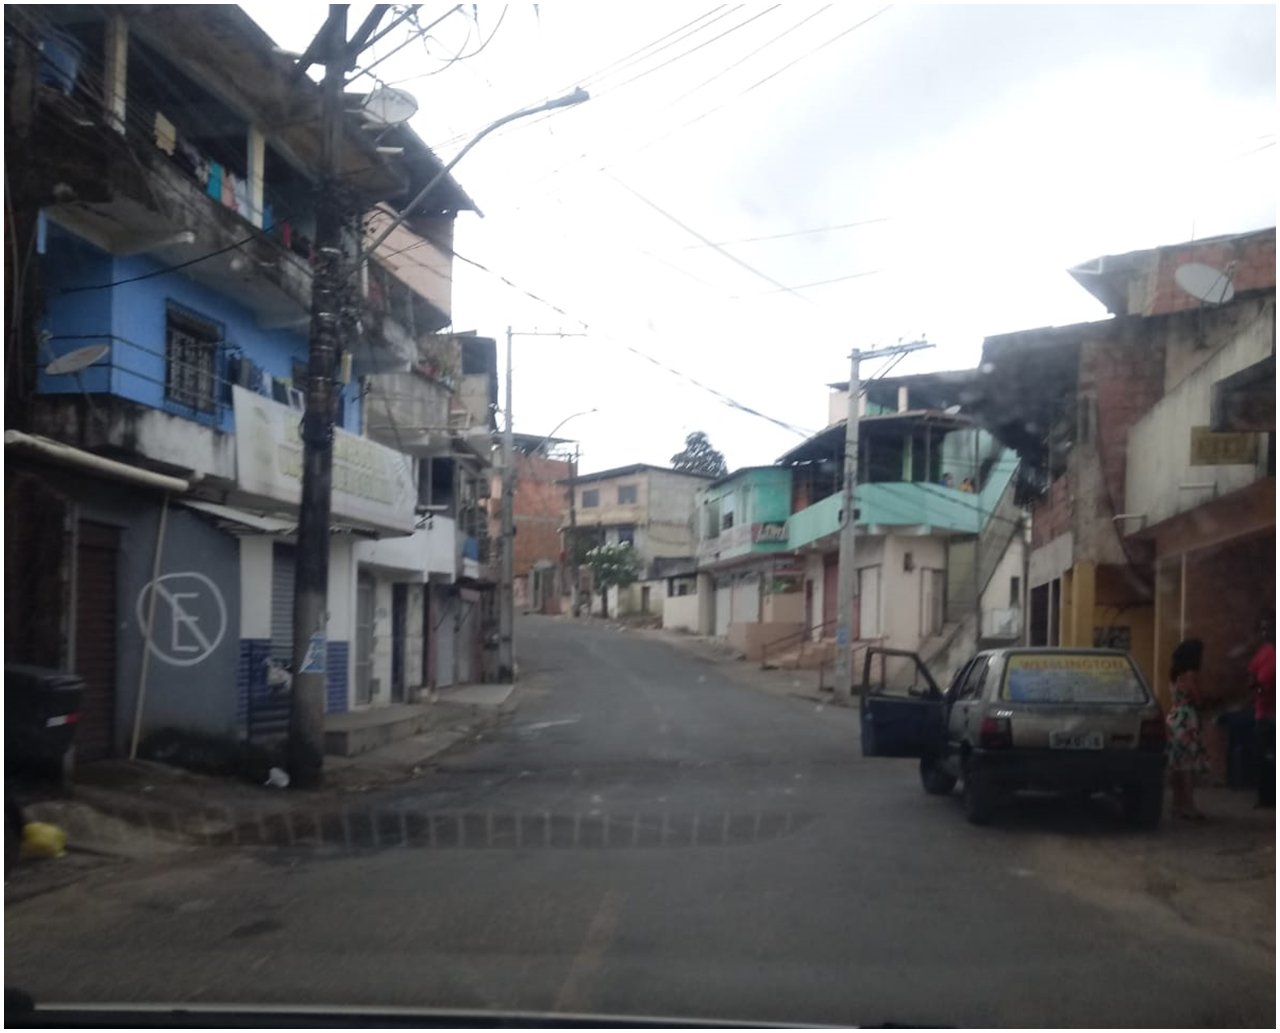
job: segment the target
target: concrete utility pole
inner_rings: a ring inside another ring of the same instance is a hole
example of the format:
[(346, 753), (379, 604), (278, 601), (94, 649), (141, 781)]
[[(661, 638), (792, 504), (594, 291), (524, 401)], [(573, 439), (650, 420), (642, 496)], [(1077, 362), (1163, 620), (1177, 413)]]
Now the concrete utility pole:
[(574, 618), (579, 617), (579, 571), (576, 528), (576, 479), (579, 450), (576, 444), (570, 460), (569, 477), (569, 547), (568, 551), (572, 578), (570, 595), (571, 613)]
[(331, 5), (329, 17), (313, 47), (324, 55), (325, 73), (322, 88), (322, 170), (316, 212), (316, 265), (313, 274), (306, 410), (301, 421), (304, 457), (295, 572), (295, 602), (293, 628), (293, 670), (287, 760), (291, 783), (299, 788), (317, 788), (322, 780), (326, 683), (328, 564), (332, 476), (335, 381), (342, 340), (342, 300), (344, 280), (341, 232), (343, 215), (337, 172), (342, 130), (344, 79), (351, 57), (346, 37), (347, 5)]
[[(512, 346), (514, 336), (553, 337), (586, 337), (586, 333), (516, 331), (508, 325), (506, 337), (506, 384), (505, 421), (502, 443), (501, 556), (500, 567), (499, 606), (498, 681), (514, 680), (515, 666), (514, 635), (514, 457), (512, 414)], [(572, 416), (564, 420), (543, 440), (543, 444), (569, 420)]]
[(500, 682), (514, 681), (514, 514), (513, 510), (514, 480), (512, 407), (512, 345), (514, 334), (512, 327), (508, 326), (506, 334), (506, 390), (502, 458), (501, 537), (499, 602), (499, 644), (497, 677)]
[(839, 540), (836, 637), (837, 645), (834, 693), (839, 698), (852, 694), (853, 678), (852, 663), (854, 630), (852, 626), (854, 601), (857, 594), (857, 575), (855, 565), (856, 529), (857, 518), (856, 501), (861, 383), (860, 378), (860, 364), (862, 360), (896, 356), (931, 347), (928, 342), (918, 341), (864, 352), (858, 349), (852, 350), (843, 471), (843, 494)]

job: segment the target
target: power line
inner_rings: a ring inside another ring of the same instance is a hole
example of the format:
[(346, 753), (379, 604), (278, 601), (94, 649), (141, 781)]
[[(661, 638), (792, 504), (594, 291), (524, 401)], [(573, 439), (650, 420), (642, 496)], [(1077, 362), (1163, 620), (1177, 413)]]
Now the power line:
[(823, 280), (806, 283), (784, 288), (766, 291), (753, 295), (736, 295), (735, 299), (766, 296), (773, 294), (780, 293), (784, 290), (792, 292), (805, 289), (844, 282), (877, 274), (882, 270), (874, 269)]
[[(716, 242), (721, 246), (728, 246), (751, 243), (764, 242), (801, 236), (827, 233), (845, 229), (855, 228), (890, 221), (886, 216), (870, 219), (774, 234), (740, 238)], [(687, 246), (682, 250), (696, 250), (708, 246), (703, 244), (692, 244)]]
[(764, 280), (780, 291), (790, 293), (806, 301), (811, 301), (797, 293), (794, 288), (789, 287), (729, 252), (639, 192), (610, 173), (605, 171), (605, 175), (633, 195), (639, 200), (724, 257), (753, 275)]
[(728, 406), (758, 417), (805, 438), (812, 436), (812, 431), (771, 416), (716, 389), (677, 369), (667, 365), (653, 356), (621, 340), (596, 330), (589, 324), (552, 302), (523, 287), (501, 274), (474, 260), (453, 251), (454, 257), (498, 279), (510, 288), (547, 307), (561, 316), (595, 333), (641, 358), (711, 394)]

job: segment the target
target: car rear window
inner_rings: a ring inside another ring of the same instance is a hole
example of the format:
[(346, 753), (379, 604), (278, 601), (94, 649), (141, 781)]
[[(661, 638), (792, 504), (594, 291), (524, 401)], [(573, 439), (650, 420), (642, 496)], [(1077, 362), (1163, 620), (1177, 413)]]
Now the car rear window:
[(1147, 702), (1148, 693), (1127, 656), (1084, 653), (1009, 654), (1004, 671), (1000, 697), (1011, 702), (1050, 703), (1126, 704)]

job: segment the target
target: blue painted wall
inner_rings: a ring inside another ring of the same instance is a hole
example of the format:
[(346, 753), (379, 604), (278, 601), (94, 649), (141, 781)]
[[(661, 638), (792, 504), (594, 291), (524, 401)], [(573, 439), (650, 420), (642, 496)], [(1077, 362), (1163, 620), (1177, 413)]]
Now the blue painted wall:
[[(47, 296), (44, 328), (50, 335), (41, 366), (54, 356), (88, 344), (111, 341), (112, 353), (77, 377), (39, 374), (37, 386), (42, 393), (110, 393), (147, 406), (195, 420), (225, 432), (235, 432), (229, 390), (225, 388), (229, 356), (238, 350), (275, 378), (292, 378), (293, 360), (306, 360), (308, 346), (306, 334), (292, 330), (270, 330), (259, 327), (252, 312), (234, 301), (178, 273), (146, 277), (163, 268), (162, 264), (143, 256), (112, 257), (66, 231), (51, 226), (44, 265)], [(165, 398), (165, 338), (167, 305), (173, 302), (222, 327), (225, 345), (217, 367), (224, 389), (214, 412), (199, 413)], [(358, 383), (343, 387), (343, 428), (355, 434), (361, 431), (361, 399)], [(108, 290), (64, 291), (109, 283), (118, 284)]]

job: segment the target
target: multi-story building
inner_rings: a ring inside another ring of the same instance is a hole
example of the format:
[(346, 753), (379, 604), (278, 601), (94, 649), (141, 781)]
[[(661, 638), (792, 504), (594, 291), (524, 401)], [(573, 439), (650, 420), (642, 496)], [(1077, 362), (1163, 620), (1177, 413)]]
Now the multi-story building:
[(636, 464), (570, 478), (576, 522), (569, 551), (575, 555), (594, 545), (629, 543), (635, 550), (639, 568), (639, 580), (624, 589), (609, 589), (608, 611), (620, 615), (644, 613), (660, 616), (668, 587), (668, 565), (657, 561), (694, 558), (695, 541), (692, 515), (698, 490), (714, 478), (704, 475), (645, 464)]
[[(292, 660), (293, 567), (301, 480), (300, 422), (307, 360), (318, 162), (322, 150), (319, 91), (236, 6), (6, 7), (6, 144), (24, 160), (9, 167), (12, 207), (5, 225), (22, 262), (6, 264), (6, 292), (15, 302), (5, 344), (13, 372), (6, 382), (6, 643), (8, 658), (78, 671), (88, 684), (78, 749), (88, 759), (125, 750), (133, 735), (169, 726), (238, 736), (281, 729), (288, 706), (286, 665)], [(409, 369), (451, 319), (448, 290), (406, 272), (387, 247), (352, 280), (353, 306), (337, 377), (326, 666), (328, 710), (337, 712), (402, 700), (432, 683), (423, 649), (434, 628), (422, 585), (477, 576), (452, 525), (464, 515), (420, 505), (424, 482), (411, 451), (388, 439), (409, 422), (380, 424), (375, 382)], [(353, 213), (371, 212), (370, 224), (402, 205), (442, 169), (411, 129), (382, 126), (375, 141), (351, 96), (337, 167)], [(419, 261), (448, 271), (452, 218), (474, 205), (446, 176), (404, 227)], [(446, 430), (473, 452), (477, 481), (487, 484), (489, 403), (465, 420), (450, 414)], [(492, 347), (475, 359), (479, 391), (494, 392)], [(468, 412), (469, 385), (465, 368), (448, 404)], [(354, 256), (362, 219), (352, 217), (343, 247)]]
[[(867, 384), (860, 398), (855, 597), (851, 635), (853, 641), (921, 652), (927, 662), (946, 670), (978, 643), (1016, 642), (1022, 634), (1024, 537), (1022, 514), (1012, 499), (1016, 457), (960, 412), (973, 372), (878, 379)], [(832, 384), (829, 427), (782, 456), (777, 466), (744, 470), (708, 487), (702, 494), (698, 549), (702, 630), (731, 640), (750, 657), (799, 651), (802, 640), (806, 662), (823, 663), (834, 657), (838, 603), (837, 589), (848, 384)]]
[(1245, 689), (1248, 639), (1259, 608), (1275, 606), (1275, 457), (1274, 452), (1275, 228), (1095, 259), (1069, 273), (1105, 305), (1113, 318), (1072, 326), (1032, 330), (988, 338), (984, 347), (982, 384), (975, 405), (985, 424), (1022, 457), (1022, 496), (1032, 509), (1030, 632), (1032, 643), (1128, 648), (1161, 693), (1165, 693), (1170, 653), (1180, 638), (1197, 637), (1206, 642), (1204, 681), (1218, 694)]

